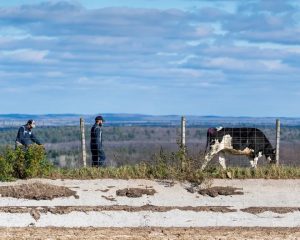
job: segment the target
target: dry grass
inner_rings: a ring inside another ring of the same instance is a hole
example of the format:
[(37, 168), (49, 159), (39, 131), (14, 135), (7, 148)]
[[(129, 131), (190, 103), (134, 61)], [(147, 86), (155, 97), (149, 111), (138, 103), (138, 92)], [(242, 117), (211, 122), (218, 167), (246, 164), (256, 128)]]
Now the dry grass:
[(186, 180), (191, 182), (202, 183), (209, 182), (210, 179), (217, 178), (226, 179), (228, 175), (227, 173), (230, 172), (233, 179), (300, 179), (300, 167), (270, 166), (260, 167), (256, 169), (248, 168), (228, 168), (226, 171), (220, 168), (213, 168), (202, 171), (199, 169), (187, 169), (183, 171), (182, 169), (167, 165), (161, 166), (155, 166), (144, 164), (139, 164), (132, 166), (125, 166), (116, 168), (112, 167), (106, 168), (90, 168), (68, 169), (55, 169), (48, 175), (43, 177), (56, 179), (60, 178), (65, 179), (101, 179), (105, 178), (122, 179), (169, 179), (182, 181)]

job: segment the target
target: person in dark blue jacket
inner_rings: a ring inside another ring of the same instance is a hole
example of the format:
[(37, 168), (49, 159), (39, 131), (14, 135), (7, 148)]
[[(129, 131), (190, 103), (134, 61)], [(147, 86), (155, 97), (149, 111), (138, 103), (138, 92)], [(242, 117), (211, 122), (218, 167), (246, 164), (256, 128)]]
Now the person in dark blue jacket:
[(94, 167), (105, 166), (105, 160), (106, 158), (105, 153), (103, 149), (102, 140), (103, 140), (102, 133), (102, 128), (104, 121), (103, 117), (101, 116), (97, 116), (95, 119), (95, 124), (92, 126), (91, 131), (91, 139), (90, 146), (92, 154), (92, 166)]
[(41, 143), (36, 137), (33, 133), (32, 130), (36, 126), (34, 120), (28, 120), (27, 124), (22, 126), (19, 128), (15, 143), (16, 143), (16, 148), (19, 146), (24, 146), (26, 149), (30, 144), (35, 143), (39, 145), (43, 145)]

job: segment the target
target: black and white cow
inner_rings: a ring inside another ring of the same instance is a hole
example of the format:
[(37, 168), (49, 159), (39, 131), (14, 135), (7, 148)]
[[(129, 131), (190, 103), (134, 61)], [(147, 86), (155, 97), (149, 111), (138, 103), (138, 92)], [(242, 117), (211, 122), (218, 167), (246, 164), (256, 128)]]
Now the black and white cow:
[[(257, 164), (259, 158), (265, 155), (266, 159), (271, 163), (275, 163), (275, 158), (276, 150), (272, 148), (272, 146), (270, 142), (262, 131), (256, 128), (225, 128), (222, 127), (218, 128), (209, 128), (207, 132), (207, 141), (205, 153), (205, 160), (202, 168), (203, 170), (211, 159), (219, 153), (219, 162), (224, 169), (226, 169), (225, 157), (225, 153), (236, 155), (244, 155), (248, 157), (250, 161), (252, 167), (256, 168)], [(207, 151), (208, 146), (209, 146), (209, 150)]]

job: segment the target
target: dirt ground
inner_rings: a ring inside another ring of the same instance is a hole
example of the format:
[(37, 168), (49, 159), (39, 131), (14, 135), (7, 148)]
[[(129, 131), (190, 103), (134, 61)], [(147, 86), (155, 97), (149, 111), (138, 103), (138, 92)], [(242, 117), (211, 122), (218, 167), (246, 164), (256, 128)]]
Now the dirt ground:
[(216, 197), (220, 195), (228, 196), (231, 195), (243, 195), (243, 192), (239, 191), (242, 190), (241, 188), (225, 187), (216, 186), (214, 187), (203, 189), (201, 189), (197, 192), (202, 195), (207, 195), (211, 197)]
[(108, 206), (67, 206), (45, 207), (0, 207), (0, 212), (9, 213), (29, 213), (33, 211), (40, 213), (64, 214), (66, 214), (73, 212), (91, 212), (114, 211), (138, 212), (144, 211), (159, 212), (167, 212), (175, 209), (184, 211), (205, 212), (217, 212), (221, 213), (236, 212), (236, 209), (231, 209), (225, 206), (203, 206), (193, 207), (189, 206), (181, 207), (172, 207), (147, 205), (139, 206), (117, 205), (112, 205)]
[(54, 239), (59, 240), (80, 239), (85, 240), (92, 240), (99, 239), (103, 240), (128, 239), (135, 240), (178, 239), (189, 240), (193, 239), (210, 240), (236, 240), (253, 239), (257, 240), (261, 239), (266, 240), (280, 240), (278, 239), (293, 240), (300, 239), (300, 228), (230, 228), (226, 227), (214, 228), (41, 228), (29, 227), (27, 228), (0, 228), (0, 239), (13, 240), (32, 239), (30, 240), (45, 239), (50, 240)]
[[(66, 187), (47, 184), (37, 182), (33, 183), (25, 184), (13, 186), (0, 186), (0, 197), (8, 197), (28, 199), (39, 200), (51, 200), (55, 198), (64, 197), (68, 197), (73, 196), (78, 199), (79, 197), (76, 192)], [(215, 186), (215, 187), (203, 189), (199, 189), (198, 193), (202, 195), (207, 195), (211, 197), (217, 197), (218, 195), (222, 195), (226, 196), (231, 195), (242, 195), (241, 188), (225, 187)], [(116, 190), (116, 196), (125, 196), (131, 198), (138, 198), (144, 195), (152, 196), (156, 193), (155, 189), (149, 188), (127, 188), (123, 189)], [(101, 196), (108, 200), (113, 201), (116, 199), (112, 197)], [(102, 190), (102, 192), (106, 192), (110, 189), (105, 189), (107, 190)]]
[(276, 213), (283, 214), (298, 211), (300, 211), (300, 207), (248, 207), (250, 208), (241, 209), (241, 211), (246, 212), (253, 214), (257, 214), (262, 213), (267, 211)]
[(44, 200), (51, 200), (55, 198), (64, 197), (68, 197), (73, 196), (76, 198), (78, 198), (75, 191), (63, 186), (58, 186), (36, 182), (34, 183), (24, 184), (12, 186), (1, 186), (0, 189), (0, 196), (3, 197), (24, 198), (22, 199)]
[(142, 197), (143, 194), (147, 195), (151, 195), (151, 196), (155, 194), (157, 192), (153, 189), (149, 189), (137, 188), (124, 188), (126, 189), (121, 189), (116, 191), (116, 195), (119, 196), (124, 196), (132, 198)]

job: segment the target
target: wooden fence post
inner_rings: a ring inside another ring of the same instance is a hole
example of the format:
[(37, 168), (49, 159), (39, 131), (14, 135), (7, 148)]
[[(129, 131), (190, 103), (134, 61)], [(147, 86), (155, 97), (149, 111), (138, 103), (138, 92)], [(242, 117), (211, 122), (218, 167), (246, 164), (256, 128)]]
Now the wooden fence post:
[(186, 118), (183, 116), (182, 115), (181, 122), (181, 140), (180, 144), (181, 142), (181, 147), (184, 148), (185, 148), (186, 142)]
[(276, 121), (276, 165), (279, 165), (279, 161), (280, 147), (280, 121), (278, 118)]
[(86, 147), (85, 136), (85, 132), (84, 119), (82, 118), (80, 118), (80, 124), (81, 140), (81, 144), (82, 156), (83, 166), (86, 167)]
[(186, 171), (187, 166), (186, 157), (186, 120), (184, 116), (182, 116), (181, 121), (181, 132), (180, 147), (180, 151), (182, 154), (180, 158), (181, 160), (181, 169), (182, 171)]

